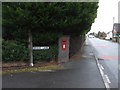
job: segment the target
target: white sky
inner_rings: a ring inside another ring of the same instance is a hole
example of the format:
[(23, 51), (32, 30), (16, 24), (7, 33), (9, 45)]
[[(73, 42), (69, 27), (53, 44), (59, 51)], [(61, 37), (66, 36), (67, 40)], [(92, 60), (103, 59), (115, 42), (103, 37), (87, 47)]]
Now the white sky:
[(100, 31), (103, 32), (101, 31), (107, 32), (112, 31), (113, 25), (113, 17), (115, 17), (114, 23), (118, 23), (118, 3), (120, 0), (99, 0), (99, 7), (97, 13), (97, 18), (96, 18), (94, 23), (92, 25), (90, 32), (94, 32), (98, 33), (96, 32)]

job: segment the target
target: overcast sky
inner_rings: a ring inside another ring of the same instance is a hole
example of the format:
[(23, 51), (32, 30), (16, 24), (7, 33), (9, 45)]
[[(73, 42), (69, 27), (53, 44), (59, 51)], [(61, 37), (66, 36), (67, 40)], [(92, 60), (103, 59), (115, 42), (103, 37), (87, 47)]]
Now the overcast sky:
[(97, 34), (98, 31), (102, 31), (107, 32), (112, 31), (113, 23), (113, 17), (115, 17), (114, 22), (114, 23), (118, 23), (118, 3), (120, 0), (99, 0), (99, 7), (97, 13), (97, 18), (96, 18), (94, 23), (92, 25), (90, 32), (96, 32)]

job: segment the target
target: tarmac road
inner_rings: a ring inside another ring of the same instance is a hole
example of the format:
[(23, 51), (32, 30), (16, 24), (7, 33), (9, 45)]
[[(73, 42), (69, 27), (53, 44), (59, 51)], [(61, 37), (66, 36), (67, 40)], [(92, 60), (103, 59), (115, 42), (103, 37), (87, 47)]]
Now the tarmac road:
[(118, 88), (118, 59), (120, 58), (120, 54), (118, 53), (119, 47), (120, 45), (117, 43), (110, 41), (100, 39), (96, 38), (89, 38), (89, 40), (94, 49), (94, 53), (95, 53), (99, 61), (99, 62), (102, 66), (104, 70), (103, 70), (104, 72), (108, 77), (110, 81), (110, 87), (113, 88)]
[[(3, 78), (3, 88), (104, 88), (101, 90), (106, 90), (103, 81), (96, 63), (95, 57), (94, 57), (92, 49), (90, 43), (86, 41), (86, 43), (82, 52), (83, 52), (83, 54), (81, 58), (72, 58), (70, 61), (70, 62), (63, 64), (65, 68), (61, 70), (49, 71), (45, 72), (41, 71), (27, 72), (18, 73), (10, 74), (4, 74), (2, 78)], [(79, 54), (80, 56), (80, 53)]]

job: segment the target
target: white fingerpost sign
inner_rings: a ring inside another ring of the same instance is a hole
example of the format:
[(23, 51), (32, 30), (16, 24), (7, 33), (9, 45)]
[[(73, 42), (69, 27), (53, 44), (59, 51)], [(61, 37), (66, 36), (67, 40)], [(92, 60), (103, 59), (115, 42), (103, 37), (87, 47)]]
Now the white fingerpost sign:
[(45, 49), (49, 49), (49, 46), (35, 46), (34, 45), (33, 50), (40, 50)]

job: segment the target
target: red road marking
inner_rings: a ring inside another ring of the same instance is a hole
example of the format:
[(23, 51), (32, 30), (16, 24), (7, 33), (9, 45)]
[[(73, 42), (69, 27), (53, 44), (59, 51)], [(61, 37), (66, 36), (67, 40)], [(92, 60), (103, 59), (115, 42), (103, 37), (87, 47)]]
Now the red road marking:
[(99, 47), (113, 47), (109, 45), (99, 44), (94, 45), (92, 46)]
[(100, 55), (97, 57), (104, 59), (114, 59), (112, 60), (116, 59), (120, 59), (120, 56), (116, 56), (108, 55)]
[(100, 45), (93, 45), (96, 47), (110, 47), (112, 46)]

